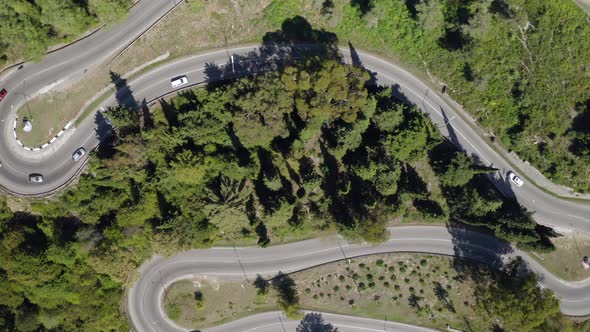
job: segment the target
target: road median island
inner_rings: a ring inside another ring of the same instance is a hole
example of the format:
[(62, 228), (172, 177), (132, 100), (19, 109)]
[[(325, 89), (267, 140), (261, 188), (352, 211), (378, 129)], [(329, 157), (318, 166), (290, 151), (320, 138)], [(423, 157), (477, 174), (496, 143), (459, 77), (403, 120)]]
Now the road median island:
[[(468, 330), (467, 321), (473, 330), (485, 330), (487, 325), (478, 313), (473, 295), (476, 284), (472, 279), (463, 277), (455, 268), (456, 261), (450, 257), (413, 254), (389, 254), (362, 257), (315, 267), (287, 275), (294, 281), (300, 309), (334, 313), (351, 316), (382, 319), (444, 330), (447, 324), (461, 330)], [(277, 292), (270, 283), (265, 291), (245, 281), (229, 281), (213, 276), (204, 275), (193, 279), (178, 281), (168, 288), (162, 304), (167, 316), (181, 326), (188, 328), (204, 329), (261, 312), (279, 309)], [(488, 273), (486, 267), (470, 262), (461, 262), (466, 268), (479, 270), (482, 276)]]

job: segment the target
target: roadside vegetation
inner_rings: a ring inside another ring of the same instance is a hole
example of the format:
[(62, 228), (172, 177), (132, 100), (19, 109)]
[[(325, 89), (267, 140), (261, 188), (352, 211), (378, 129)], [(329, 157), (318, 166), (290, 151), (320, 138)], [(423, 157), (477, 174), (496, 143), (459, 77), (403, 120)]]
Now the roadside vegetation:
[[(71, 331), (75, 323), (91, 330), (126, 324), (113, 302), (121, 300), (122, 289), (134, 280), (136, 268), (153, 253), (170, 254), (186, 248), (211, 246), (216, 243), (255, 242), (262, 246), (335, 229), (349, 238), (374, 242), (385, 240), (386, 228), (393, 219), (424, 222), (471, 221), (504, 238), (523, 246), (544, 250), (550, 249), (544, 230), (538, 228), (530, 214), (511, 201), (505, 201), (485, 179), (485, 173), (494, 170), (482, 168), (443, 139), (424, 113), (393, 98), (391, 88), (370, 86), (370, 74), (360, 67), (340, 64), (334, 35), (313, 30), (303, 18), (294, 18), (289, 29), (268, 33), (263, 49), (273, 49), (289, 38), (313, 38), (324, 46), (310, 51), (305, 61), (290, 62), (288, 53), (284, 64), (251, 62), (254, 70), (279, 64), (279, 70), (182, 93), (151, 111), (140, 103), (119, 100), (124, 106), (107, 111), (117, 130), (93, 155), (90, 166), (77, 185), (54, 199), (33, 202), (32, 211), (11, 213), (6, 206), (0, 236), (4, 295), (0, 299), (5, 325), (15, 330), (30, 330), (41, 326)], [(120, 92), (126, 89), (125, 81), (112, 74)], [(47, 270), (66, 277), (38, 278)], [(221, 67), (212, 66), (207, 70), (210, 76), (220, 75)], [(452, 190), (454, 199), (448, 199), (447, 190)], [(87, 312), (103, 312), (89, 318)]]
[[(125, 98), (126, 80), (111, 72), (122, 105), (106, 113), (117, 129), (92, 156), (91, 164), (75, 186), (52, 199), (35, 201), (27, 211), (12, 211), (4, 204), (0, 205), (0, 324), (8, 330), (31, 331), (39, 329), (105, 331), (126, 329), (127, 322), (115, 303), (122, 299), (123, 288), (133, 283), (137, 267), (155, 252), (168, 255), (183, 249), (223, 243), (257, 243), (262, 246), (336, 230), (351, 240), (385, 241), (386, 228), (392, 221), (446, 223), (452, 226), (471, 224), (522, 247), (544, 252), (552, 249), (548, 230), (536, 224), (529, 213), (512, 200), (505, 200), (484, 177), (495, 170), (482, 167), (441, 137), (437, 129), (423, 113), (393, 97), (394, 87), (377, 87), (371, 84), (371, 74), (361, 67), (342, 64), (336, 47), (338, 40), (333, 33), (314, 29), (304, 18), (296, 16), (284, 21), (281, 29), (264, 35), (263, 52), (282, 52), (286, 56), (276, 64), (242, 60), (252, 75), (235, 81), (216, 82), (224, 68), (211, 63), (206, 72), (213, 82), (204, 89), (188, 90), (150, 110), (141, 101)], [(281, 46), (288, 42), (311, 42), (322, 47), (296, 54)], [(284, 293), (280, 306), (288, 312), (296, 313), (293, 293)], [(265, 65), (280, 69), (257, 74)]]
[[(197, 279), (177, 282), (168, 288), (166, 298), (162, 304), (167, 315), (183, 327), (202, 329), (263, 311), (286, 309), (289, 316), (295, 319), (301, 319), (300, 310), (320, 311), (406, 323), (445, 330), (448, 326), (461, 331), (489, 331), (500, 328), (510, 331), (574, 331), (574, 323), (559, 314), (557, 300), (548, 293), (536, 287), (536, 278), (532, 275), (517, 275), (518, 262), (511, 263), (500, 273), (490, 271), (487, 266), (440, 256), (388, 254), (356, 258), (347, 263), (343, 261), (324, 265), (288, 275), (280, 274), (267, 281), (261, 275), (253, 283), (224, 281), (210, 276), (203, 276)], [(286, 293), (290, 306), (284, 307)]]
[[(552, 181), (582, 192), (590, 191), (590, 130), (588, 126), (590, 98), (587, 61), (590, 56), (590, 30), (585, 13), (572, 1), (518, 0), (486, 0), (480, 1), (422, 0), (373, 0), (361, 1), (339, 0), (266, 0), (259, 3), (250, 1), (188, 0), (114, 63), (110, 69), (124, 73), (169, 51), (171, 59), (205, 49), (258, 40), (266, 31), (279, 29), (285, 20), (301, 15), (315, 26), (336, 33), (344, 44), (349, 41), (359, 48), (367, 49), (402, 62), (438, 88), (446, 84), (446, 91), (465, 108), (490, 135), (491, 141), (517, 153), (520, 158), (528, 161)], [(91, 72), (83, 86), (72, 87), (73, 93), (54, 92), (32, 103), (54, 103), (53, 107), (73, 116), (91, 96), (101, 90), (108, 82), (108, 73)], [(62, 128), (67, 121), (50, 121), (37, 124), (42, 137), (30, 143), (39, 146), (51, 137), (50, 128)]]
[(128, 7), (132, 4), (132, 0), (92, 0), (86, 1), (64, 0), (12, 0), (3, 2), (0, 11), (0, 34), (3, 38), (0, 42), (0, 69), (5, 65), (24, 60), (29, 61), (39, 61), (50, 46), (71, 41), (78, 37), (88, 30), (101, 24), (109, 24), (124, 18), (127, 13)]
[[(351, 41), (356, 47), (370, 50), (400, 61), (437, 87), (447, 84), (446, 92), (466, 109), (493, 139), (493, 143), (515, 152), (522, 159), (528, 161), (551, 180), (582, 192), (590, 191), (590, 130), (588, 126), (590, 91), (588, 87), (586, 59), (590, 58), (590, 33), (586, 15), (573, 1), (517, 0), (454, 1), (450, 0), (417, 1), (403, 0), (390, 1), (308, 0), (266, 0), (254, 6), (252, 1), (188, 0), (119, 59), (112, 63), (112, 69), (124, 73), (169, 51), (170, 59), (204, 49), (258, 40), (266, 31), (278, 29), (285, 20), (300, 15), (319, 28), (337, 33), (341, 41)], [(84, 86), (73, 87), (72, 96), (85, 96), (79, 100), (73, 100), (60, 91), (46, 96), (43, 101), (56, 103), (50, 109), (73, 108), (64, 112), (75, 115), (86, 101), (108, 83), (108, 73), (92, 72)], [(58, 122), (41, 129), (43, 134), (51, 128), (61, 128), (65, 123)], [(45, 138), (30, 144), (44, 144)]]

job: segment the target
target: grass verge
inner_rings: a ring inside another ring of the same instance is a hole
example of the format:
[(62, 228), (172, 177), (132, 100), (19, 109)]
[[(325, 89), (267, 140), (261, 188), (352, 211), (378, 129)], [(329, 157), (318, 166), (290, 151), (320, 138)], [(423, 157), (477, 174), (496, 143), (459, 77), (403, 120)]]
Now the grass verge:
[(590, 235), (578, 232), (572, 232), (551, 240), (556, 248), (553, 252), (545, 253), (530, 252), (531, 256), (546, 268), (551, 273), (565, 280), (574, 281), (583, 280), (590, 277), (590, 270), (583, 270), (582, 263), (582, 256), (590, 256)]

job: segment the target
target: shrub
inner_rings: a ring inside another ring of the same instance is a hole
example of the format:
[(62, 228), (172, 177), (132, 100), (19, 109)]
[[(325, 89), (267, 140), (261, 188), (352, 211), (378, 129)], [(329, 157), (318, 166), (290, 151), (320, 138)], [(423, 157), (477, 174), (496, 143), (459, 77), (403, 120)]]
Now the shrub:
[(384, 265), (384, 261), (382, 259), (378, 259), (376, 262), (376, 265), (380, 267)]
[(337, 285), (333, 287), (333, 289), (336, 293), (339, 289), (339, 285), (338, 287)]
[(389, 281), (388, 283), (387, 281), (383, 283), (383, 286), (387, 288), (391, 287), (390, 286)]
[(394, 272), (395, 270), (394, 266), (389, 266), (388, 269), (389, 272)]
[(427, 260), (426, 259), (422, 259), (420, 262), (421, 267), (422, 266), (426, 266), (427, 264)]

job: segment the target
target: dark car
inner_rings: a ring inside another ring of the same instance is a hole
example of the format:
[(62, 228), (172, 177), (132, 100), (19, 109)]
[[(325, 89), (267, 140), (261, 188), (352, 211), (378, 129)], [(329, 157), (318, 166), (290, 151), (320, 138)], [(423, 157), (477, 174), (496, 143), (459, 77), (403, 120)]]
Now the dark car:
[(6, 89), (2, 89), (1, 91), (0, 89), (0, 101), (2, 101), (5, 97), (7, 95), (7, 91)]

